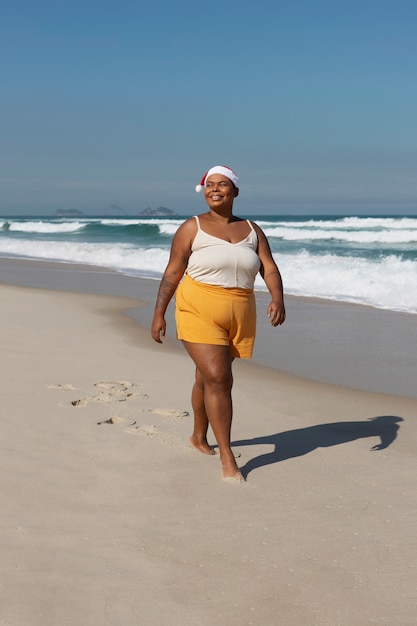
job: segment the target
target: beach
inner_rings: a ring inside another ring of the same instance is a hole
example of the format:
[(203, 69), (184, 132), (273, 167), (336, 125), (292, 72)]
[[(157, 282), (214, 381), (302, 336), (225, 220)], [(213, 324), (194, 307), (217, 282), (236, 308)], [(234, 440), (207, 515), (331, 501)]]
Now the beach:
[(233, 485), (222, 482), (218, 457), (202, 455), (187, 445), (191, 429), (190, 391), (195, 368), (176, 341), (171, 310), (168, 336), (162, 347), (151, 340), (148, 327), (157, 282), (86, 266), (1, 259), (3, 420), (0, 485), (3, 496), (1, 548), (0, 625), (15, 626), (177, 626), (248, 625), (265, 626), (346, 626), (372, 624), (415, 625), (417, 543), (415, 529), (417, 498), (415, 487), (417, 393), (415, 387), (415, 316), (325, 301), (290, 297), (285, 327), (271, 330), (262, 320), (262, 294), (258, 299), (259, 341), (253, 362), (234, 362), (234, 403), (233, 448), (247, 482)]

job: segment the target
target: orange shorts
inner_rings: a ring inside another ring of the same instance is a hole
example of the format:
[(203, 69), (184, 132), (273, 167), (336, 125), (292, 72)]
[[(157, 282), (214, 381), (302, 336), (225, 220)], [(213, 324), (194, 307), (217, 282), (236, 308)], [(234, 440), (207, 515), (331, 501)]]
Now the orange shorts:
[(234, 288), (226, 288), (210, 285), (196, 281), (186, 275), (178, 287), (176, 293), (176, 313), (177, 335), (178, 339), (193, 343), (230, 346), (230, 353), (232, 357), (245, 358), (251, 358), (256, 334), (256, 304), (253, 290)]

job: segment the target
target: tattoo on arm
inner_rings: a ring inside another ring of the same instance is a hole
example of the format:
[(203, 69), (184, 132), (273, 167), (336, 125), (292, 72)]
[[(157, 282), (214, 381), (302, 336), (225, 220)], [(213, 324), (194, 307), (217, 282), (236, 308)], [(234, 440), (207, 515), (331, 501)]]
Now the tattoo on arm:
[(165, 310), (167, 307), (176, 289), (177, 285), (166, 278), (164, 276), (161, 281), (157, 297), (155, 308), (161, 308)]

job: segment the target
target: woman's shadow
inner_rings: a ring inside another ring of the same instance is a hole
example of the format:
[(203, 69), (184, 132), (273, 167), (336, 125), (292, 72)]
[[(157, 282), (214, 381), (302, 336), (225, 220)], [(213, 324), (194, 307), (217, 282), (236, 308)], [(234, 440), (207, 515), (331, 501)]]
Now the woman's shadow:
[(352, 421), (323, 424), (295, 430), (288, 431), (266, 436), (232, 442), (232, 446), (246, 446), (266, 444), (275, 446), (273, 451), (250, 459), (240, 470), (245, 479), (251, 471), (260, 467), (304, 455), (318, 448), (344, 444), (358, 439), (370, 437), (378, 437), (380, 441), (370, 449), (374, 451), (385, 449), (396, 439), (399, 428), (398, 422), (404, 421), (402, 417), (386, 415), (371, 418), (367, 421), (359, 422)]

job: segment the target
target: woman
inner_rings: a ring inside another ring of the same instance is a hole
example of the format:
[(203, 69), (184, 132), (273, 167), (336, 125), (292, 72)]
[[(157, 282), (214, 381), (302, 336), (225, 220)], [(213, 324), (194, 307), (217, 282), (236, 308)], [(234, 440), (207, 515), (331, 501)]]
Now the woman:
[(204, 454), (215, 454), (207, 440), (207, 431), (210, 424), (218, 445), (223, 478), (229, 481), (243, 481), (230, 446), (232, 417), (232, 362), (234, 358), (251, 358), (256, 328), (256, 311), (253, 290), (256, 274), (260, 273), (271, 295), (271, 301), (266, 309), (271, 326), (275, 327), (285, 322), (285, 311), (281, 275), (273, 258), (265, 235), (257, 224), (233, 215), (233, 203), (239, 192), (239, 181), (234, 171), (224, 166), (215, 166), (206, 173), (195, 191), (200, 191), (205, 185), (205, 199), (209, 209), (206, 213), (188, 219), (181, 225), (173, 238), (169, 261), (160, 283), (151, 330), (153, 339), (161, 344), (166, 331), (165, 311), (176, 290), (176, 312), (177, 334), (197, 367), (191, 399), (194, 416), (194, 430), (189, 443)]

